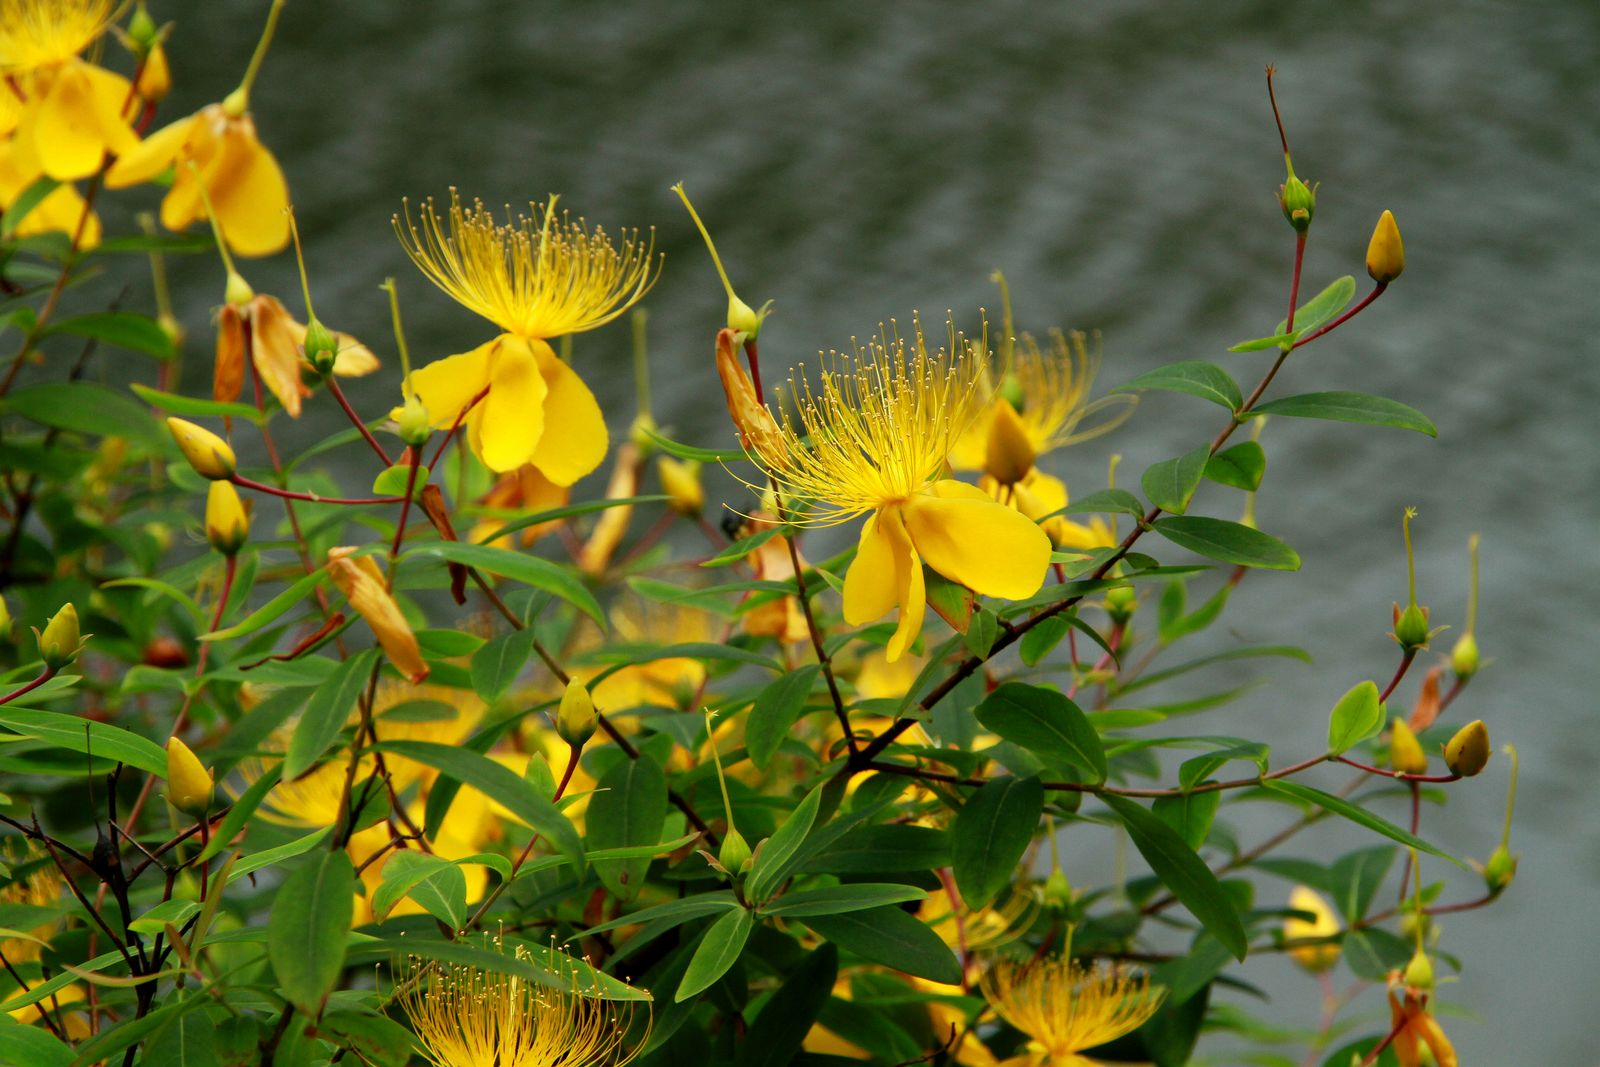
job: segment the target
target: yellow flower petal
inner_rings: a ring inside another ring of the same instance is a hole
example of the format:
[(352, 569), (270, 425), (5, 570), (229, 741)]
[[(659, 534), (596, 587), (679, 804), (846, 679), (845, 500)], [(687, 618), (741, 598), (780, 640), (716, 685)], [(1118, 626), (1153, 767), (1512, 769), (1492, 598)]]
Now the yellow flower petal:
[(291, 417), (298, 417), (301, 409), (300, 353), (292, 328), (293, 320), (279, 300), (263, 293), (251, 301), (249, 311), (252, 344), (251, 353), (254, 364), (264, 383)]
[(576, 373), (559, 359), (546, 342), (534, 338), (528, 342), (547, 390), (543, 403), (543, 429), (530, 460), (555, 485), (568, 486), (597, 468), (606, 455), (609, 437), (602, 413), (591, 391)]
[(5, 137), (18, 127), (23, 115), (23, 103), (7, 80), (0, 79), (0, 137)]
[(1052, 547), (1049, 539), (1031, 519), (994, 502), (974, 487), (947, 480), (936, 483), (932, 492), (914, 495), (903, 507), (906, 527), (913, 545), (935, 571), (984, 595), (1018, 600), (1035, 594), (1043, 583)]
[(856, 556), (845, 576), (843, 599), (844, 620), (851, 625), (861, 625), (879, 618), (893, 608), (897, 601), (897, 587), (894, 580), (895, 568), (895, 545), (889, 534), (880, 528), (879, 516), (875, 514), (867, 519), (862, 528)]
[(508, 334), (500, 338), (497, 350), (491, 357), (489, 377), (492, 387), (481, 405), (482, 414), (476, 424), (480, 458), (493, 472), (511, 471), (531, 461), (544, 430), (544, 409), (548, 388), (528, 342)]
[(45, 173), (58, 180), (65, 181), (88, 177), (99, 169), (105, 153), (131, 149), (138, 141), (121, 117), (116, 104), (107, 112), (103, 98), (82, 62), (69, 62), (56, 72), (36, 112), (29, 115), (26, 124), (31, 133), (34, 150)]
[(281, 169), (272, 153), (258, 141), (252, 118), (247, 115), (228, 123), (221, 136), (221, 149), (211, 166), (204, 168), (202, 175), (224, 237), (232, 249), (241, 256), (265, 256), (281, 250), (289, 243), (289, 226), (286, 211), (289, 204), (287, 185)]
[(135, 148), (120, 156), (107, 173), (106, 184), (108, 188), (122, 188), (150, 180), (172, 165), (178, 154), (190, 137), (191, 129), (199, 119), (200, 115), (191, 115), (176, 121), (147, 137)]
[(501, 342), (498, 338), (467, 352), (443, 358), (413, 371), (410, 385), (427, 410), (433, 428), (447, 429), (454, 424), (462, 411), (489, 383), (489, 357)]
[(352, 336), (341, 332), (335, 332), (334, 337), (338, 347), (333, 368), (334, 375), (340, 377), (361, 377), (376, 371), (380, 365), (378, 358), (367, 347)]

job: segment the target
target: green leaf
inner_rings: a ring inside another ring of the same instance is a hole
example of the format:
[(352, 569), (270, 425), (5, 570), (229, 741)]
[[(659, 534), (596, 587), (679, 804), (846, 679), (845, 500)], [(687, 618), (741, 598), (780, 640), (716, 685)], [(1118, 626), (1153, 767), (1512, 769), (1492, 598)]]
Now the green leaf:
[(766, 525), (756, 532), (734, 541), (700, 565), (709, 568), (722, 567), (743, 561), (750, 553), (768, 541), (785, 533), (792, 531), (792, 527), (784, 525)]
[(372, 491), (375, 496), (404, 496), (409, 482), (413, 486), (413, 500), (417, 499), (423, 487), (427, 484), (430, 472), (428, 467), (419, 465), (413, 483), (410, 463), (399, 463), (386, 468), (377, 475), (372, 485)]
[(751, 914), (741, 907), (725, 914), (708, 927), (693, 955), (674, 996), (675, 1002), (682, 1002), (710, 987), (732, 967), (743, 950), (754, 924)]
[(1383, 727), (1385, 720), (1384, 708), (1379, 699), (1379, 693), (1375, 683), (1369, 680), (1355, 686), (1340, 698), (1330, 714), (1328, 739), (1330, 756), (1338, 755), (1364, 740), (1377, 734)]
[[(1298, 339), (1315, 331), (1338, 316), (1353, 299), (1356, 287), (1353, 276), (1346, 275), (1337, 279), (1296, 311), (1293, 336)], [(1280, 321), (1276, 332), (1281, 335), (1288, 330), (1287, 320)]]
[(1101, 795), (1100, 799), (1121, 819), (1135, 845), (1162, 884), (1238, 959), (1243, 960), (1248, 950), (1248, 941), (1239, 916), (1227, 892), (1210, 869), (1180, 835), (1159, 818), (1133, 801), (1114, 795)]
[(60, 186), (60, 181), (41, 175), (13, 198), (0, 218), (0, 240), (9, 238), (31, 212)]
[(581, 872), (584, 865), (583, 845), (570, 820), (522, 778), (497, 762), (471, 749), (428, 742), (394, 740), (381, 742), (376, 748), (411, 758), (434, 768), (495, 800), (546, 838)]
[(504, 951), (486, 947), (466, 939), (453, 942), (414, 936), (372, 939), (352, 950), (351, 967), (361, 963), (413, 956), (434, 961), (460, 965), (521, 978), (536, 984), (603, 1000), (638, 1001), (651, 999), (648, 994), (596, 969), (586, 962), (541, 942), (505, 937)]
[(80, 381), (36, 385), (13, 392), (4, 402), (4, 409), (46, 426), (97, 437), (124, 437), (147, 446), (160, 447), (168, 440), (166, 433), (149, 411), (127, 395), (94, 382)]
[(22, 735), (79, 753), (92, 752), (95, 757), (108, 759), (134, 767), (164, 779), (166, 775), (166, 758), (164, 750), (151, 741), (115, 726), (78, 716), (8, 705), (0, 708), (0, 725)]
[(139, 352), (163, 361), (172, 359), (174, 351), (171, 339), (155, 320), (147, 316), (126, 312), (96, 312), (54, 322), (39, 333), (41, 337), (68, 334), (90, 338)]
[(162, 932), (167, 922), (178, 928), (201, 911), (201, 905), (195, 901), (179, 899), (171, 899), (157, 904), (130, 922), (128, 928), (143, 934), (154, 935)]
[(1382, 397), (1348, 391), (1331, 391), (1288, 396), (1259, 405), (1252, 409), (1251, 415), (1276, 415), (1322, 419), (1413, 430), (1431, 437), (1437, 437), (1437, 428), (1424, 414), (1402, 403)]
[(1384, 981), (1390, 972), (1404, 968), (1414, 952), (1414, 944), (1380, 927), (1369, 927), (1360, 930), (1348, 931), (1341, 941), (1342, 951), (1345, 961), (1356, 976), (1371, 981)]
[(436, 559), (464, 564), (550, 593), (567, 601), (590, 617), (603, 629), (606, 625), (604, 613), (589, 591), (571, 571), (547, 560), (512, 550), (461, 542), (443, 541), (428, 544), (407, 552), (403, 559)]
[(951, 828), (953, 876), (962, 898), (974, 913), (990, 904), (1006, 886), (1017, 880), (1017, 868), (1031, 842), (1043, 811), (1044, 791), (1038, 777), (1018, 778), (1008, 776), (991, 779), (971, 795), (957, 813)]
[[(587, 831), (586, 846), (590, 851), (656, 845), (660, 842), (668, 807), (668, 787), (662, 768), (647, 754), (641, 753), (638, 759), (622, 759), (600, 778), (596, 792), (590, 799), (585, 820)], [(620, 860), (603, 860), (591, 857), (597, 875), (612, 895), (623, 901), (631, 901), (638, 895), (650, 863), (649, 857)]]
[(1141, 485), (1147, 497), (1159, 508), (1178, 515), (1184, 514), (1206, 468), (1210, 452), (1203, 446), (1181, 456), (1155, 463), (1143, 473)]
[[(73, 1050), (40, 1026), (19, 1024), (8, 1016), (0, 1016), (0, 1067), (67, 1067), (73, 1061)], [(8, 218), (9, 213), (0, 217), (0, 223)]]
[(1280, 348), (1293, 342), (1296, 334), (1279, 333), (1272, 336), (1254, 339), (1243, 342), (1230, 346), (1227, 351), (1237, 353), (1256, 351), (1271, 348)]
[(823, 792), (828, 784), (824, 783), (815, 787), (807, 794), (773, 835), (764, 842), (748, 879), (747, 895), (757, 902), (763, 901), (780, 887), (779, 877), (792, 857), (810, 832), (818, 812)]
[(148, 404), (174, 415), (193, 417), (237, 417), (256, 424), (264, 422), (265, 418), (260, 411), (251, 405), (193, 398), (157, 390), (139, 383), (131, 383), (130, 389)]
[(758, 694), (746, 722), (745, 738), (746, 748), (754, 765), (759, 769), (765, 771), (795, 722), (800, 716), (821, 668), (819, 664), (809, 664), (774, 680)]
[(1164, 796), (1156, 799), (1152, 806), (1153, 813), (1181, 836), (1189, 847), (1197, 850), (1205, 843), (1221, 799), (1220, 791), (1209, 790), (1202, 792), (1192, 793), (1188, 792), (1174, 796)]
[(253, 815), (268, 792), (280, 781), (282, 764), (271, 767), (247, 788), (232, 805), (217, 828), (212, 832), (211, 839), (200, 854), (199, 859), (205, 861), (216, 855), (238, 834)]
[(895, 883), (850, 883), (841, 885), (787, 893), (759, 909), (762, 914), (800, 918), (843, 913), (925, 899), (927, 893), (913, 886)]
[(1209, 778), (1228, 762), (1236, 760), (1254, 762), (1261, 773), (1266, 773), (1269, 754), (1268, 746), (1262, 743), (1249, 742), (1185, 760), (1180, 766), (1179, 771), (1180, 789), (1187, 791)]
[(619, 498), (612, 498), (567, 505), (537, 512), (517, 518), (496, 528), (479, 543), (487, 545), (529, 527), (545, 523), (605, 510), (612, 508), (667, 501), (671, 497), (661, 494)]
[(304, 576), (232, 627), (199, 635), (198, 641), (213, 641), (226, 640), (256, 632), (275, 621), (297, 604), (311, 595), (316, 586), (325, 578), (326, 572), (320, 568)]
[(1356, 922), (1365, 917), (1374, 895), (1382, 883), (1398, 851), (1394, 846), (1373, 846), (1345, 854), (1335, 861), (1329, 871), (1329, 881), (1334, 890), (1333, 896), (1341, 911), (1349, 922)]
[(470, 674), (474, 691), (487, 703), (493, 703), (508, 689), (532, 653), (535, 635), (530, 627), (500, 635), (490, 640), (477, 650), (470, 662)]
[(845, 874), (923, 871), (949, 865), (952, 859), (952, 847), (948, 833), (940, 829), (907, 825), (886, 824), (861, 826), (850, 831), (830, 846), (820, 851), (804, 864), (805, 869), (813, 872)]
[(228, 868), (226, 882), (230, 884), (254, 872), (304, 854), (317, 847), (332, 833), (333, 827), (326, 826), (284, 844), (252, 854), (239, 860)]
[(287, 878), (274, 896), (267, 926), (267, 952), (283, 996), (309, 1017), (316, 1018), (342, 972), (353, 911), (356, 876), (350, 857), (343, 851), (323, 851)]
[(1031, 667), (1037, 665), (1060, 641), (1071, 630), (1071, 623), (1060, 615), (1045, 617), (1025, 633), (1019, 643), (1019, 654), (1024, 664)]
[(1262, 782), (1265, 788), (1323, 808), (1350, 821), (1374, 831), (1402, 844), (1441, 858), (1463, 869), (1467, 866), (1461, 861), (1420, 838), (1342, 798), (1299, 783), (1279, 779)]
[(1132, 493), (1121, 489), (1107, 489), (1092, 493), (1080, 498), (1061, 510), (1058, 514), (1072, 514), (1095, 513), (1103, 514), (1120, 513), (1141, 517), (1144, 513), (1144, 508)]
[(625, 926), (667, 922), (678, 924), (733, 909), (743, 910), (730, 890), (716, 890), (669, 901), (633, 912), (583, 930), (575, 937), (582, 938)]
[(383, 863), (381, 883), (372, 898), (372, 908), (380, 920), (384, 919), (401, 899), (408, 896), (433, 916), (454, 929), (459, 929), (466, 918), (466, 879), (458, 865), (450, 860), (411, 849), (403, 849), (395, 852)]
[(1103, 782), (1107, 774), (1105, 754), (1099, 736), (1082, 711), (1073, 701), (1053, 690), (1016, 683), (1005, 683), (989, 694), (977, 708), (975, 714), (981, 724), (998, 735), (1046, 758), (1059, 760), (1090, 774), (1094, 783)]
[(961, 966), (949, 947), (921, 921), (895, 905), (842, 914), (810, 917), (803, 921), (819, 936), (864, 959), (915, 976), (946, 984), (958, 984), (961, 980)]
[(1112, 392), (1129, 392), (1153, 389), (1183, 393), (1212, 401), (1234, 412), (1243, 404), (1243, 397), (1238, 385), (1225, 370), (1209, 362), (1198, 360), (1176, 362), (1141, 374)]
[(797, 966), (790, 968), (783, 984), (766, 1003), (751, 1024), (739, 1051), (734, 1067), (788, 1067), (799, 1051), (825, 1005), (829, 1002), (837, 979), (838, 951), (832, 944), (824, 944), (810, 954)]
[(291, 736), (283, 762), (282, 778), (292, 781), (314, 765), (339, 736), (364, 689), (379, 655), (379, 649), (369, 649), (339, 664), (331, 675), (313, 690)]
[(375, 1067), (403, 1067), (410, 1062), (413, 1044), (411, 1032), (399, 1024), (381, 1015), (363, 1011), (338, 1011), (325, 1014), (318, 1024), (318, 1031), (335, 1039), (340, 1046), (354, 1051), (357, 1064), (371, 1064)]
[(640, 426), (646, 436), (665, 452), (678, 458), (695, 460), (704, 463), (718, 463), (746, 459), (746, 454), (743, 449), (706, 449), (683, 444), (670, 440), (648, 426)]
[(216, 1028), (210, 1017), (203, 1010), (181, 1012), (151, 1038), (145, 1049), (143, 1062), (181, 1067), (221, 1067), (216, 1045)]
[(1265, 471), (1266, 463), (1265, 451), (1258, 442), (1246, 441), (1226, 449), (1211, 457), (1206, 463), (1204, 476), (1216, 482), (1248, 492), (1253, 492), (1258, 489)]
[(1301, 564), (1299, 555), (1281, 540), (1239, 523), (1202, 516), (1178, 516), (1155, 520), (1154, 529), (1175, 544), (1209, 558), (1238, 565), (1283, 570), (1298, 570)]

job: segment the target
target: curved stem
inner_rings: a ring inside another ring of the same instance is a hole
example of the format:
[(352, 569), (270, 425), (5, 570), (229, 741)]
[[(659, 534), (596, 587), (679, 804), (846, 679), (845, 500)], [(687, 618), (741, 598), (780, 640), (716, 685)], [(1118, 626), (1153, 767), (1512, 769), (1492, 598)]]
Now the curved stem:
[(408, 497), (393, 496), (388, 497), (354, 498), (326, 497), (315, 494), (283, 489), (253, 480), (242, 475), (236, 474), (229, 479), (238, 486), (287, 499), (325, 504), (348, 505), (373, 505), (397, 503), (408, 500)]

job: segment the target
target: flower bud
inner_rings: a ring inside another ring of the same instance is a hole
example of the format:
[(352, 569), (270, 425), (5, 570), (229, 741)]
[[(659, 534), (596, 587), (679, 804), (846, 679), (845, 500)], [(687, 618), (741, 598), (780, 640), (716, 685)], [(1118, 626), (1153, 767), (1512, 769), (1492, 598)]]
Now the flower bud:
[(567, 685), (560, 702), (557, 715), (557, 733), (572, 748), (581, 748), (594, 733), (597, 725), (598, 717), (592, 697), (584, 683), (573, 678)]
[(1106, 591), (1105, 602), (1106, 609), (1112, 620), (1117, 623), (1126, 623), (1131, 617), (1137, 606), (1137, 594), (1131, 586), (1121, 586)]
[(145, 4), (141, 2), (137, 6), (127, 25), (128, 38), (139, 48), (148, 49), (158, 42), (159, 36), (159, 29), (146, 8)]
[(727, 312), (727, 327), (743, 335), (750, 340), (757, 340), (767, 309), (758, 312), (730, 291)]
[(250, 522), (250, 518), (231, 482), (218, 480), (210, 482), (207, 500), (205, 519), (205, 529), (208, 540), (215, 549), (225, 556), (234, 556), (247, 540)]
[(1424, 774), (1427, 770), (1427, 757), (1415, 734), (1404, 720), (1396, 719), (1393, 723), (1390, 750), (1390, 762), (1396, 772), (1407, 774)]
[(993, 404), (993, 414), (987, 439), (985, 471), (1002, 485), (1012, 485), (1023, 480), (1032, 468), (1035, 460), (1035, 450), (1015, 409), (1010, 402), (1002, 399)]
[[(1289, 905), (1292, 910), (1309, 913), (1315, 917), (1311, 920), (1292, 917), (1285, 920), (1283, 930), (1284, 940), (1289, 941), (1331, 937), (1341, 932), (1337, 916), (1321, 895), (1308, 887), (1301, 885), (1294, 888), (1290, 896)], [(1329, 970), (1337, 961), (1342, 950), (1337, 942), (1331, 942), (1324, 944), (1302, 945), (1288, 948), (1288, 954), (1301, 967), (1313, 973)]]
[(704, 504), (704, 493), (700, 478), (701, 464), (693, 460), (681, 461), (669, 456), (660, 456), (658, 460), (658, 471), (663, 488), (670, 498), (669, 505), (673, 510), (686, 517), (695, 518), (701, 514)]
[(1380, 285), (1385, 285), (1399, 277), (1404, 270), (1405, 262), (1403, 243), (1396, 221), (1390, 210), (1384, 210), (1376, 224), (1366, 255), (1366, 265), (1369, 275)]
[(1492, 754), (1489, 734), (1483, 720), (1474, 720), (1460, 729), (1445, 746), (1445, 761), (1451, 772), (1462, 777), (1471, 777), (1481, 773)]
[(744, 874), (752, 864), (752, 851), (743, 836), (734, 828), (730, 826), (724, 838), (718, 854), (718, 863), (733, 877), (738, 877)]
[(1302, 233), (1309, 229), (1315, 209), (1315, 187), (1309, 187), (1290, 170), (1285, 183), (1279, 187), (1278, 199), (1285, 217), (1296, 230)]
[(1405, 651), (1414, 652), (1427, 646), (1429, 635), (1428, 621), (1426, 609), (1412, 603), (1402, 611), (1396, 606), (1393, 636)]
[(162, 44), (157, 40), (149, 48), (140, 66), (136, 89), (139, 96), (149, 103), (158, 103), (166, 97), (171, 88), (171, 77), (169, 64)]
[(186, 459), (197, 473), (211, 480), (223, 480), (231, 478), (236, 470), (236, 458), (231, 448), (222, 438), (194, 423), (174, 417), (170, 417), (166, 420), (168, 428)]
[(1069, 881), (1061, 870), (1057, 869), (1051, 872), (1044, 884), (1043, 893), (1046, 904), (1051, 907), (1064, 911), (1070, 909), (1073, 899), (1073, 892)]
[(771, 467), (786, 465), (787, 455), (779, 429), (769, 410), (757, 398), (752, 381), (738, 360), (734, 331), (726, 329), (718, 333), (716, 343), (716, 367), (723, 387), (730, 416), (738, 432), (741, 446)]
[(203, 816), (211, 804), (214, 790), (214, 779), (184, 742), (176, 736), (171, 736), (166, 747), (167, 759), (168, 801), (176, 808), (184, 813), (198, 818)]
[(1431, 991), (1435, 984), (1434, 966), (1419, 946), (1403, 972), (1403, 981), (1408, 987), (1423, 992)]
[(1465, 682), (1477, 672), (1480, 666), (1479, 650), (1475, 637), (1471, 632), (1466, 632), (1458, 639), (1451, 653), (1451, 667), (1459, 681)]
[(9, 637), (12, 626), (12, 617), (2, 595), (0, 598), (0, 642)]
[(229, 270), (225, 286), (224, 298), (226, 303), (242, 309), (251, 303), (255, 296), (254, 290), (242, 276), (235, 271)]
[(1518, 864), (1518, 857), (1510, 853), (1506, 846), (1501, 845), (1493, 853), (1484, 867), (1483, 874), (1486, 886), (1490, 893), (1497, 895), (1510, 885), (1516, 875)]
[(75, 606), (69, 602), (62, 607), (48, 622), (42, 633), (36, 630), (39, 653), (47, 668), (53, 671), (61, 669), (71, 663), (77, 656), (82, 644), (79, 621)]
[(399, 411), (396, 420), (400, 437), (408, 446), (419, 447), (426, 442), (431, 434), (431, 430), (429, 414), (418, 396), (413, 394), (408, 396)]
[(306, 331), (303, 344), (305, 356), (319, 375), (326, 376), (333, 373), (338, 351), (338, 343), (333, 333), (312, 314), (306, 326)]

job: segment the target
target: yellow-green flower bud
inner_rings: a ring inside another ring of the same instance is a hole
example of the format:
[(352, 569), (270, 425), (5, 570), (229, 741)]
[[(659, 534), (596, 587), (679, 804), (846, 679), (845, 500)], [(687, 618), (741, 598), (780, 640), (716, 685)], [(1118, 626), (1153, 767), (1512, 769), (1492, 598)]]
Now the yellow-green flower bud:
[(1033, 445), (1012, 403), (1002, 400), (992, 405), (993, 411), (986, 442), (985, 471), (999, 483), (1006, 486), (1022, 481), (1033, 467), (1036, 455)]
[(226, 280), (224, 296), (226, 303), (241, 309), (250, 304), (255, 295), (253, 289), (243, 277), (235, 271), (230, 270)]
[(1304, 232), (1309, 228), (1315, 211), (1315, 189), (1307, 185), (1290, 171), (1285, 183), (1280, 187), (1278, 196), (1280, 205), (1286, 218), (1297, 231)]
[(205, 529), (208, 540), (214, 548), (225, 556), (234, 556), (247, 540), (250, 522), (250, 517), (232, 483), (228, 481), (218, 480), (210, 482), (205, 515)]
[(753, 863), (751, 848), (741, 834), (730, 825), (718, 853), (718, 862), (732, 877), (740, 877)]
[(586, 686), (580, 680), (572, 679), (567, 685), (559, 705), (557, 716), (557, 731), (559, 736), (573, 748), (581, 748), (594, 733), (598, 722), (597, 712), (592, 698)]
[(1433, 964), (1419, 946), (1403, 972), (1403, 980), (1407, 986), (1420, 991), (1431, 991), (1435, 984), (1435, 976)]
[(1137, 595), (1131, 586), (1120, 586), (1107, 591), (1105, 595), (1106, 610), (1114, 622), (1125, 623), (1131, 618), (1137, 606)]
[(184, 742), (176, 736), (171, 736), (166, 746), (167, 762), (168, 800), (178, 810), (194, 817), (202, 817), (211, 804), (214, 790), (214, 779)]
[(127, 36), (140, 50), (147, 50), (157, 41), (159, 31), (156, 24), (149, 14), (144, 4), (139, 3), (127, 25)]
[(1464, 682), (1476, 674), (1480, 666), (1479, 648), (1474, 635), (1470, 632), (1461, 635), (1451, 653), (1451, 666), (1457, 678)]
[(431, 434), (430, 417), (418, 395), (412, 394), (406, 398), (404, 405), (400, 408), (396, 418), (400, 437), (408, 445), (418, 447), (425, 443)]
[(186, 459), (194, 470), (204, 477), (214, 480), (230, 479), (236, 471), (237, 461), (232, 449), (221, 437), (192, 422), (174, 417), (170, 417), (166, 420), (168, 428)]
[(9, 636), (12, 626), (12, 617), (2, 595), (0, 598), (0, 640), (4, 640)]
[(1404, 719), (1396, 719), (1393, 724), (1390, 751), (1390, 762), (1396, 772), (1407, 774), (1424, 774), (1427, 770), (1427, 757), (1415, 734)]
[(700, 479), (701, 464), (692, 460), (681, 461), (665, 455), (658, 458), (658, 471), (663, 488), (669, 497), (669, 506), (680, 515), (691, 518), (699, 517), (704, 505), (704, 492)]
[(338, 343), (333, 333), (312, 314), (307, 324), (304, 342), (304, 351), (307, 359), (319, 374), (325, 377), (333, 373), (338, 349)]
[(1073, 892), (1069, 881), (1061, 870), (1057, 869), (1051, 872), (1044, 884), (1043, 893), (1046, 904), (1059, 910), (1069, 910), (1073, 900)]
[(1481, 773), (1492, 754), (1489, 734), (1483, 720), (1475, 720), (1460, 729), (1445, 747), (1445, 761), (1452, 773), (1462, 777), (1471, 777)]
[[(1314, 916), (1310, 920), (1293, 917), (1284, 920), (1283, 935), (1286, 941), (1308, 940), (1314, 938), (1329, 938), (1339, 933), (1341, 928), (1337, 916), (1322, 896), (1306, 886), (1300, 885), (1292, 890), (1289, 900), (1289, 908)], [(1323, 944), (1300, 945), (1288, 948), (1288, 954), (1301, 967), (1313, 973), (1327, 970), (1337, 963), (1342, 949), (1336, 941)]]
[(736, 295), (730, 289), (727, 312), (727, 326), (751, 340), (757, 339), (764, 319), (765, 311), (758, 312)]
[(629, 440), (639, 452), (640, 459), (646, 459), (653, 454), (657, 446), (650, 434), (658, 431), (658, 424), (648, 412), (640, 412), (630, 425)]
[(241, 86), (228, 93), (222, 101), (221, 106), (225, 116), (231, 119), (237, 119), (243, 116), (248, 110), (249, 102), (248, 92)]
[(61, 669), (71, 663), (77, 656), (82, 644), (79, 619), (74, 605), (69, 601), (48, 622), (42, 633), (36, 631), (39, 653), (47, 668), (53, 671)]
[(1500, 845), (1491, 856), (1483, 870), (1485, 883), (1489, 893), (1497, 895), (1510, 885), (1516, 875), (1518, 864), (1518, 857), (1510, 853), (1506, 846)]
[(1380, 285), (1385, 285), (1399, 277), (1404, 270), (1405, 260), (1402, 238), (1394, 217), (1390, 211), (1384, 210), (1376, 225), (1366, 254), (1366, 265), (1369, 275)]
[(1411, 652), (1426, 648), (1429, 637), (1428, 620), (1426, 610), (1413, 603), (1396, 614), (1394, 622), (1394, 637), (1404, 650)]

